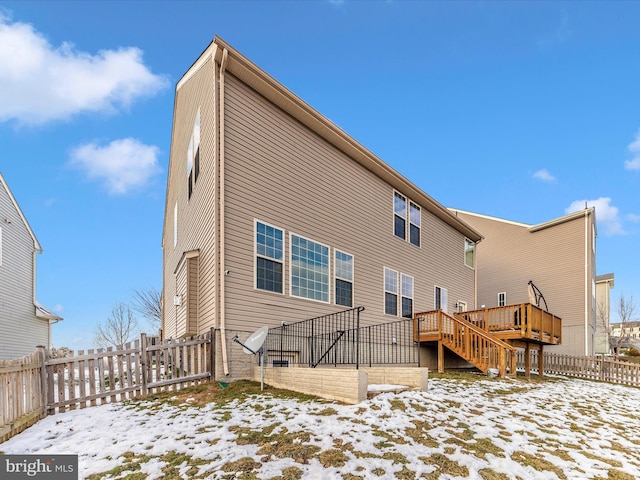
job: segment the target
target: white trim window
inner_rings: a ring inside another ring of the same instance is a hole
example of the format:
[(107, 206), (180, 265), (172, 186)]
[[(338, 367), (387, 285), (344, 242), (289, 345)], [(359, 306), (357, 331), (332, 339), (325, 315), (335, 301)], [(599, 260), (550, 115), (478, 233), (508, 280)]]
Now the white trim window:
[(384, 269), (384, 308), (385, 314), (390, 315), (397, 316), (398, 306), (398, 272), (386, 267)]
[(405, 274), (401, 274), (401, 316), (405, 318), (413, 318), (413, 307), (414, 285), (414, 281), (413, 277)]
[(335, 290), (334, 294), (335, 304), (349, 307), (353, 307), (353, 281), (354, 259), (353, 255), (338, 250), (334, 250), (334, 264)]
[(407, 205), (407, 198), (398, 193), (394, 191), (394, 235), (402, 239), (406, 239), (406, 227)]
[(499, 307), (503, 307), (507, 305), (507, 296), (506, 292), (500, 292), (498, 295), (498, 305)]
[(434, 304), (436, 310), (441, 310), (446, 313), (448, 313), (448, 293), (447, 289), (439, 286), (434, 286)]
[(464, 243), (465, 246), (464, 251), (465, 258), (464, 256), (465, 265), (471, 268), (475, 268), (475, 252), (476, 244), (467, 238), (465, 238)]
[(198, 110), (194, 124), (193, 131), (189, 142), (187, 154), (187, 169), (188, 191), (188, 199), (191, 197), (195, 183), (198, 179), (200, 168), (200, 108)]
[(421, 242), (420, 243), (421, 219), (421, 208), (412, 202), (409, 202), (409, 242), (414, 245), (419, 247)]
[(416, 204), (410, 201), (403, 195), (394, 191), (394, 235), (414, 245), (419, 247), (421, 242), (421, 208)]
[(284, 257), (284, 231), (281, 229), (256, 220), (255, 223), (255, 255), (256, 259), (255, 282), (255, 288), (278, 293), (283, 293), (284, 282), (283, 281)]
[(326, 303), (329, 303), (329, 247), (319, 243), (291, 233), (290, 238), (291, 251), (290, 258), (290, 292), (291, 296), (309, 299)]

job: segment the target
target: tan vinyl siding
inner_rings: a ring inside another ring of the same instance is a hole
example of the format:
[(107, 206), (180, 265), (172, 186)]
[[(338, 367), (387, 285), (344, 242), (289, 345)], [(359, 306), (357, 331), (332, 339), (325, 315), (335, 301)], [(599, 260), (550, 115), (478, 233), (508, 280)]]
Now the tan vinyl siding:
[[(229, 270), (226, 292), (227, 328), (250, 331), (261, 325), (279, 325), (282, 320), (290, 322), (344, 309), (335, 305), (332, 275), (330, 282), (330, 304), (290, 297), (290, 232), (331, 247), (331, 272), (335, 248), (354, 255), (354, 305), (366, 306), (363, 316), (364, 323), (377, 323), (394, 319), (384, 315), (383, 270), (385, 266), (414, 277), (414, 311), (433, 309), (433, 285), (437, 283), (449, 289), (450, 299), (459, 298), (473, 305), (474, 271), (464, 266), (464, 236), (422, 208), (422, 246), (418, 248), (393, 235), (393, 188), (371, 172), (352, 160), (229, 74), (225, 86), (225, 159), (227, 198), (226, 225), (226, 266)], [(284, 295), (255, 290), (254, 220), (259, 220), (284, 230), (285, 246)]]
[(34, 352), (37, 345), (49, 346), (49, 321), (35, 317), (34, 294), (34, 253), (36, 249), (32, 235), (23, 220), (2, 180), (0, 178), (0, 228), (2, 228), (2, 262), (0, 269), (0, 359), (9, 359), (18, 358)]
[[(216, 76), (213, 62), (209, 59), (201, 65), (200, 69), (176, 92), (170, 166), (166, 201), (165, 226), (163, 235), (164, 287), (163, 295), (164, 311), (164, 337), (169, 338), (176, 335), (176, 308), (173, 304), (173, 298), (176, 294), (175, 270), (185, 252), (198, 249), (201, 253), (198, 259), (198, 272), (200, 283), (209, 287), (196, 297), (199, 326), (203, 331), (216, 326), (216, 299), (218, 275), (216, 233), (217, 185), (217, 160), (216, 143), (218, 131), (216, 119), (216, 102), (214, 86)], [(187, 151), (198, 109), (200, 109), (200, 170), (198, 179), (194, 183), (191, 198), (188, 198), (187, 169)], [(173, 247), (173, 205), (178, 204), (178, 244)]]
[(591, 245), (592, 215), (579, 215), (569, 220), (538, 229), (511, 222), (458, 212), (459, 217), (481, 233), (486, 238), (477, 245), (478, 304), (489, 307), (498, 306), (498, 293), (506, 291), (508, 304), (528, 302), (527, 283), (531, 280), (541, 290), (551, 312), (563, 319), (563, 345), (550, 350), (581, 355), (589, 354), (592, 318), (591, 281), (595, 259)]

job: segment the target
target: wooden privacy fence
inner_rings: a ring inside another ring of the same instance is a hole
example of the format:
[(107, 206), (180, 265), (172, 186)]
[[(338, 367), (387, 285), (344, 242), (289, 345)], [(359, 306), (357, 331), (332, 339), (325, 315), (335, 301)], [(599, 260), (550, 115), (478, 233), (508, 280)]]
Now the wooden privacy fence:
[(0, 443), (25, 429), (45, 416), (46, 400), (43, 389), (43, 378), (45, 358), (45, 348), (39, 348), (35, 353), (16, 360), (0, 360)]
[[(603, 356), (575, 356), (543, 352), (544, 374), (557, 374), (632, 386), (640, 387), (640, 364)], [(538, 359), (539, 351), (531, 351), (531, 361), (532, 371), (537, 371)], [(517, 357), (517, 368), (524, 368), (524, 350), (518, 350)]]
[(211, 379), (214, 364), (213, 329), (205, 334), (194, 337), (160, 343), (158, 337), (149, 337), (143, 334), (139, 340), (114, 348), (80, 351), (76, 355), (62, 358), (49, 358), (46, 350), (41, 346), (35, 354), (18, 360), (0, 361), (0, 441), (4, 441), (45, 416), (66, 411), (135, 398), (143, 398), (150, 394), (166, 390), (175, 390), (194, 385)]

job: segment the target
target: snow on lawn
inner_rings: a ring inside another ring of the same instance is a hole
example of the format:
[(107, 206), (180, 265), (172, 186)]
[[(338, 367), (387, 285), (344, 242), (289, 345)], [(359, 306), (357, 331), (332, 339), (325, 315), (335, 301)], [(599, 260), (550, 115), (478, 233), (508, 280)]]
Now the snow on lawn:
[(640, 479), (640, 389), (572, 379), (559, 378), (543, 382), (488, 379), (430, 379), (428, 392), (381, 393), (372, 399), (352, 406), (329, 402), (277, 398), (266, 392), (222, 404), (211, 403), (201, 408), (185, 403), (173, 406), (159, 401), (117, 403), (50, 416), (0, 446), (5, 454), (79, 454), (80, 478), (207, 478), (308, 479), (369, 478), (572, 479)]

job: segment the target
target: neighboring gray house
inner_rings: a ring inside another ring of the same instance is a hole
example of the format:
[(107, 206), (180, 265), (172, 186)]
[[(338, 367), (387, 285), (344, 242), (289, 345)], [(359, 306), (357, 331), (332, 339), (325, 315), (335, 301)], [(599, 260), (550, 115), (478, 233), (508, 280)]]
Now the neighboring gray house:
[(232, 339), (237, 333), (243, 338), (260, 326), (277, 326), (364, 305), (362, 321), (365, 325), (388, 323), (427, 310), (453, 311), (476, 308), (475, 245), (482, 236), (222, 40), (216, 37), (176, 85), (176, 91), (163, 232), (163, 310), (162, 333), (165, 338), (179, 338), (215, 329), (216, 376), (228, 375), (238, 378), (249, 375), (251, 362)]
[(51, 346), (51, 324), (62, 319), (36, 301), (36, 254), (42, 253), (42, 249), (1, 173), (0, 174), (0, 359), (12, 359), (33, 353), (38, 345)]
[(454, 209), (450, 209), (457, 217), (482, 233), (484, 239), (477, 247), (478, 303), (489, 308), (532, 301), (527, 282), (532, 281), (542, 292), (549, 310), (562, 319), (562, 345), (548, 347), (549, 352), (576, 355), (593, 355), (596, 336), (596, 240), (597, 234), (594, 208), (588, 208), (536, 225), (531, 225)]

